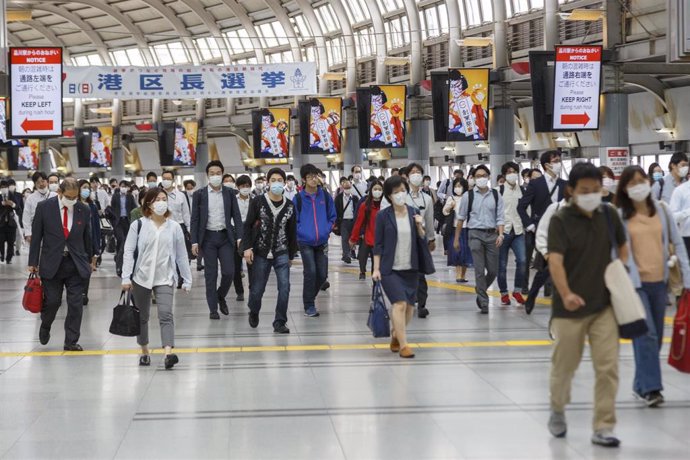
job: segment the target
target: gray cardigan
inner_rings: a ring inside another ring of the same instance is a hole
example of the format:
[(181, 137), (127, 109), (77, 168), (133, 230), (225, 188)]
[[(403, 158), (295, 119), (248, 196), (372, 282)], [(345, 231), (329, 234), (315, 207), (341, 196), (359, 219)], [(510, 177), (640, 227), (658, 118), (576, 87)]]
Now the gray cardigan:
[[(669, 249), (669, 222), (670, 226), (671, 242), (675, 245), (677, 258), (682, 273), (683, 285), (685, 289), (690, 289), (690, 266), (687, 251), (682, 238), (676, 225), (671, 212), (667, 205), (655, 199), (653, 199), (657, 214), (661, 217), (663, 236), (664, 261), (670, 260)], [(641, 288), (641, 281), (638, 268), (635, 262), (631, 247), (631, 253), (628, 262), (629, 275), (636, 288)], [(630, 236), (628, 228), (628, 221), (624, 219), (620, 210), (619, 211), (626, 233), (626, 237), (630, 242)], [(669, 267), (665, 263), (664, 270), (664, 281), (668, 283), (669, 275)]]

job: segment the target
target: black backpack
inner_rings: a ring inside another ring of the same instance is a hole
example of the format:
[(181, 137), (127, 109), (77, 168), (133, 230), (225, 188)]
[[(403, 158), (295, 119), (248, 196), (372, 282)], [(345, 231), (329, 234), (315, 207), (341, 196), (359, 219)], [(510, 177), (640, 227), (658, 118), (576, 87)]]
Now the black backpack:
[[(467, 217), (464, 223), (466, 226), (469, 222), (470, 218), (473, 204), (474, 196), (474, 190), (470, 190), (466, 193), (468, 193), (468, 200)], [(497, 220), (498, 208), (498, 202), (499, 200), (498, 195), (498, 191), (495, 189), (491, 189), (491, 191), (495, 201), (495, 215)]]

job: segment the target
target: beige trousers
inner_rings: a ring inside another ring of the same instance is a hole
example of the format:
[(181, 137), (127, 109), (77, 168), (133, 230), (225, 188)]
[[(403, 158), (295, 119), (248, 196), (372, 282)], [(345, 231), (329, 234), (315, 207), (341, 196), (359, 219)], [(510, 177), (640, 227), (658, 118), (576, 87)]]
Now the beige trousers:
[(619, 343), (618, 328), (612, 308), (607, 308), (603, 312), (583, 318), (572, 319), (568, 318), (552, 318), (551, 331), (555, 339), (552, 360), (550, 379), (550, 395), (551, 409), (557, 412), (564, 412), (566, 406), (570, 401), (572, 379), (581, 361), (586, 339), (589, 340), (592, 361), (595, 373), (593, 430), (612, 429), (616, 425), (615, 402), (618, 385), (618, 361)]

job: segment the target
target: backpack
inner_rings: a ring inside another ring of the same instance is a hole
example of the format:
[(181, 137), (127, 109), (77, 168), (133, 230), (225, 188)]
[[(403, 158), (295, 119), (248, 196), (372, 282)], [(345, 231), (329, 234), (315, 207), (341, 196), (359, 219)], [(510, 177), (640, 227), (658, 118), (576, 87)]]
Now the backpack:
[[(467, 193), (469, 194), (468, 197), (467, 218), (464, 224), (467, 225), (470, 219), (472, 209), (474, 197), (474, 190), (469, 190)], [(497, 220), (498, 206), (498, 191), (492, 188), (491, 191), (495, 201), (495, 215)]]
[[(298, 214), (301, 214), (302, 206), (302, 202), (301, 191), (295, 195), (295, 206), (297, 210)], [(331, 204), (330, 204), (332, 200), (328, 200), (326, 196), (324, 196), (325, 201), (326, 205), (326, 211), (327, 215), (330, 215), (330, 208)], [(320, 187), (319, 189), (325, 194), (323, 195), (327, 195), (327, 193), (324, 189)]]

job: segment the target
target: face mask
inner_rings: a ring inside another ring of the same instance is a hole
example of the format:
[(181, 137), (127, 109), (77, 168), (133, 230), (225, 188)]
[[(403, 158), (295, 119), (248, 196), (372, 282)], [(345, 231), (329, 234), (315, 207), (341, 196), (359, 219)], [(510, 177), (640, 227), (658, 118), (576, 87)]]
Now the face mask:
[(347, 195), (350, 195), (351, 193), (351, 189), (349, 188), (343, 188), (343, 193)]
[(476, 184), (479, 188), (483, 188), (487, 187), (489, 183), (489, 179), (485, 177), (481, 177), (476, 179)]
[(240, 194), (245, 197), (249, 196), (251, 192), (251, 190), (249, 187), (245, 187), (239, 189)]
[(9, 186), (9, 191), (14, 193), (16, 190), (16, 186), (12, 185)]
[(230, 182), (225, 182), (227, 183), (223, 183), (223, 185), (224, 187), (232, 189), (234, 184)]
[(592, 212), (600, 206), (602, 199), (601, 193), (593, 193), (578, 195), (575, 196), (576, 203), (578, 207), (587, 212)]
[(75, 204), (77, 200), (76, 199), (72, 200), (68, 199), (63, 196), (61, 199), (61, 205), (69, 209), (72, 209)]
[(406, 192), (402, 191), (396, 193), (392, 195), (394, 205), (401, 206), (405, 204)]
[(613, 179), (606, 177), (604, 177), (602, 182), (603, 186), (604, 187), (610, 191), (611, 190), (612, 190), (615, 184), (615, 182)]
[(136, 189), (135, 191), (132, 191), (132, 195), (133, 195), (135, 199), (137, 199), (139, 195), (139, 193)]
[(420, 186), (422, 184), (423, 178), (422, 174), (416, 173), (414, 173), (409, 176), (409, 180), (412, 185), (416, 187)]
[(560, 163), (552, 163), (554, 164), (550, 164), (552, 171), (556, 176), (560, 176), (562, 169), (562, 164)]
[(162, 180), (162, 186), (164, 189), (168, 189), (172, 186), (173, 182), (170, 180), (164, 180), (166, 179)]
[(470, 178), (469, 180), (468, 178), (468, 185), (472, 188), (474, 187), (476, 183), (474, 178)]
[(126, 195), (128, 193), (128, 189), (125, 187), (120, 187), (120, 194), (122, 195)]
[(0, 189), (0, 194), (5, 195), (7, 195), (8, 191), (8, 189), (7, 188), (4, 188)]
[(209, 183), (210, 183), (212, 187), (216, 188), (220, 186), (222, 182), (222, 176), (218, 175), (213, 175), (215, 176), (209, 176)]
[(515, 173), (510, 173), (512, 174), (507, 174), (505, 178), (507, 182), (511, 185), (515, 185), (518, 179), (518, 175)]
[(157, 187), (157, 183), (155, 182), (147, 182), (147, 186), (149, 189), (153, 189)]
[(159, 216), (163, 216), (167, 211), (168, 210), (168, 206), (167, 201), (158, 201), (154, 202), (152, 207), (155, 214)]
[(423, 182), (424, 187), (428, 187), (430, 186), (430, 182), (431, 181), (427, 180)]
[(52, 192), (57, 192), (59, 185), (60, 184), (53, 183), (51, 184), (49, 184), (49, 190)]
[(689, 167), (688, 166), (684, 166), (679, 168), (679, 173), (680, 177), (684, 178), (688, 175), (689, 169)]
[(284, 184), (281, 182), (272, 182), (270, 186), (270, 191), (275, 195), (282, 195), (284, 191)]
[(362, 176), (361, 173), (354, 173), (353, 176), (354, 179), (359, 180), (360, 180)]
[(256, 183), (256, 186), (257, 190), (262, 191), (264, 188), (264, 183), (260, 182)]
[(659, 181), (662, 179), (663, 179), (664, 176), (662, 172), (654, 172), (653, 175), (653, 180), (658, 182)]
[(461, 187), (455, 187), (454, 190), (455, 195), (459, 195), (458, 196), (462, 195), (463, 191), (463, 188)]
[(647, 199), (651, 191), (651, 185), (647, 182), (646, 182), (630, 187), (626, 190), (628, 194), (632, 201), (641, 202)]
[(85, 200), (89, 198), (91, 194), (91, 191), (88, 189), (82, 189), (80, 193), (81, 197), (81, 198)]
[(383, 191), (381, 190), (373, 190), (372, 193), (373, 198), (376, 200), (380, 200), (383, 194)]
[(293, 190), (295, 186), (295, 183), (292, 181), (288, 181), (286, 187), (287, 190)]

